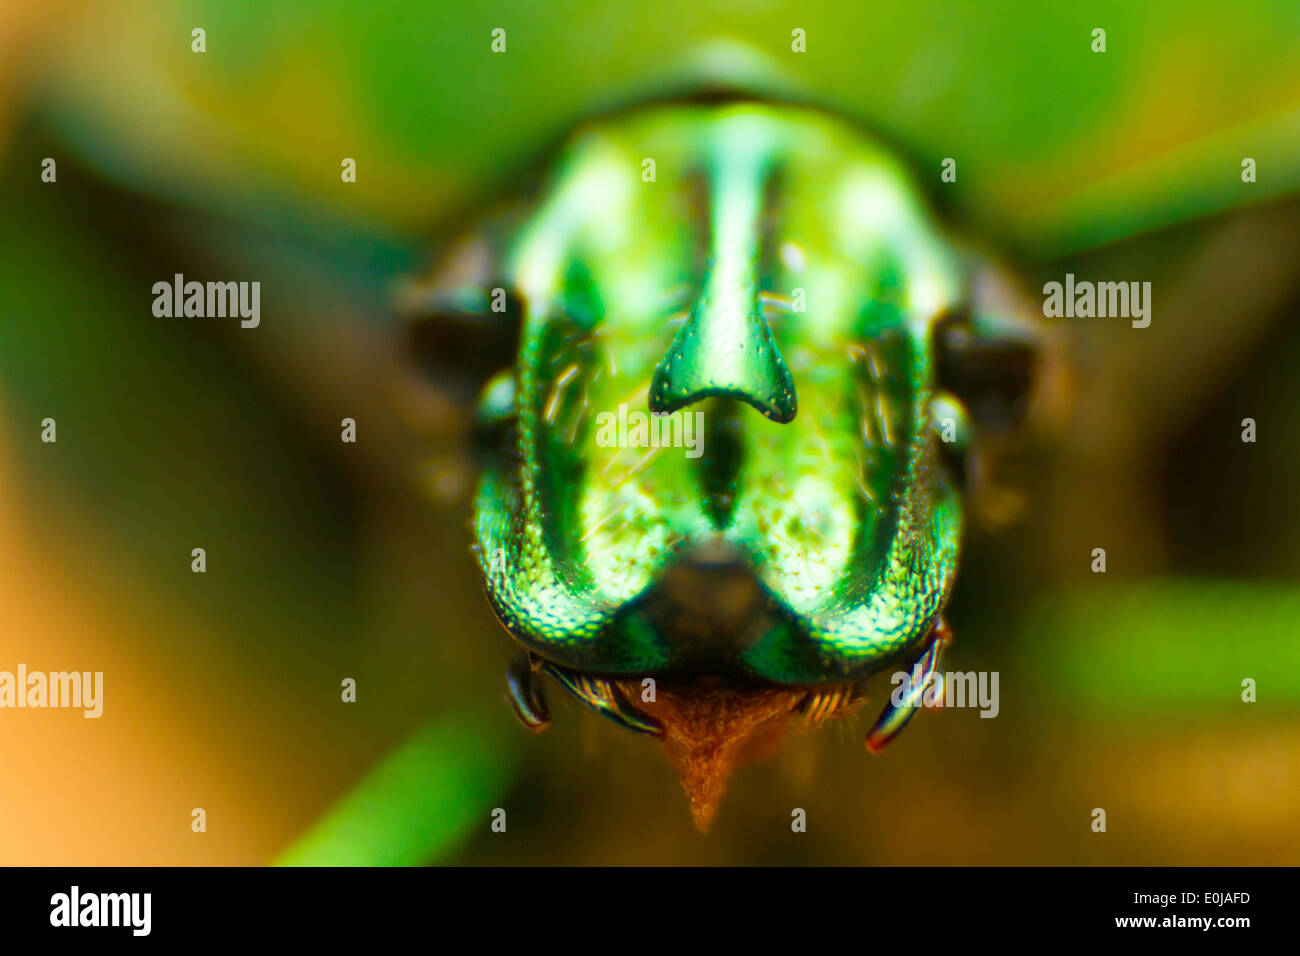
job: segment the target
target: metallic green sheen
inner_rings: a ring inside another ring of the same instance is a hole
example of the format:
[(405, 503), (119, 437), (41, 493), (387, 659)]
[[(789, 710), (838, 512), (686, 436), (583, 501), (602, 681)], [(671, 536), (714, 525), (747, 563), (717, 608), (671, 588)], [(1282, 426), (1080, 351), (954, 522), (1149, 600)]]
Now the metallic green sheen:
[[(847, 123), (807, 109), (743, 103), (661, 106), (620, 114), (575, 135), (502, 256), (502, 268), (524, 303), (510, 445), (484, 472), (476, 501), (475, 530), (489, 598), (503, 623), (522, 644), (553, 663), (587, 672), (639, 675), (680, 670), (690, 655), (672, 635), (659, 633), (645, 612), (645, 597), (679, 554), (719, 542), (744, 556), (779, 612), (770, 629), (736, 652), (726, 666), (730, 676), (809, 686), (861, 679), (920, 647), (947, 599), (957, 564), (962, 521), (961, 499), (940, 459), (933, 421), (932, 327), (966, 295), (963, 269), (902, 169), (887, 152)], [(688, 415), (702, 414), (701, 456), (692, 458), (680, 447), (617, 447), (601, 424), (623, 404), (628, 413), (658, 411), (677, 429)]]

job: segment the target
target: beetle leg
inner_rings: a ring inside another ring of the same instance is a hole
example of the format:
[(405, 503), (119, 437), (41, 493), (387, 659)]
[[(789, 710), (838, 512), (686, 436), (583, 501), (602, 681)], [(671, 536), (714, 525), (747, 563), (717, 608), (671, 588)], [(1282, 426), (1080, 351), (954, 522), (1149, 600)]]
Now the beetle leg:
[(663, 736), (663, 728), (660, 723), (635, 709), (609, 679), (589, 676), (557, 666), (548, 662), (541, 662), (539, 668), (579, 700), (600, 715), (629, 730), (654, 736)]
[(549, 726), (550, 718), (548, 708), (537, 675), (532, 656), (526, 653), (516, 656), (507, 667), (507, 698), (520, 722), (532, 732), (541, 732)]
[(902, 730), (922, 703), (923, 694), (935, 679), (942, 648), (951, 641), (953, 635), (941, 618), (932, 631), (930, 643), (913, 664), (910, 681), (905, 687), (902, 699), (897, 703), (891, 698), (867, 735), (865, 743), (869, 752), (879, 754)]

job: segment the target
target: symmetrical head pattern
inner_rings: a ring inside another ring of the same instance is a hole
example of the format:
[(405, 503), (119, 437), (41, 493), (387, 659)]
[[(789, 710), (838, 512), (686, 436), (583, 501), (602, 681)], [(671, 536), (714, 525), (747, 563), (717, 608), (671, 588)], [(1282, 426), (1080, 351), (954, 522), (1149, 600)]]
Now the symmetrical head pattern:
[[(538, 204), (505, 250), (504, 277), (521, 296), (523, 326), (514, 384), (513, 423), (506, 446), (484, 473), (476, 504), (476, 531), (491, 602), (506, 627), (533, 652), (566, 667), (607, 674), (706, 672), (786, 684), (832, 683), (864, 677), (923, 641), (946, 599), (957, 562), (961, 501), (940, 461), (932, 428), (934, 322), (963, 297), (962, 271), (902, 170), (888, 154), (854, 129), (826, 116), (769, 104), (660, 106), (607, 120), (575, 137)], [(684, 567), (742, 569), (754, 586), (727, 591), (741, 606), (728, 633), (692, 626), (674, 572)], [(650, 432), (676, 441), (637, 440)]]

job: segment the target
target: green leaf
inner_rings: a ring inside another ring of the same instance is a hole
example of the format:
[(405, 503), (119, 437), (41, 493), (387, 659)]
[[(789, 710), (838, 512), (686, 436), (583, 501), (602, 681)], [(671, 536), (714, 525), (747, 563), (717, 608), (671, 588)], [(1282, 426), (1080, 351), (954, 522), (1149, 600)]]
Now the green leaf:
[[(1173, 578), (1136, 583), (1094, 585), (1066, 590), (1039, 599), (1023, 625), (1025, 646), (1033, 648), (1042, 688), (1065, 703), (1118, 717), (1171, 709), (1241, 706), (1296, 709), (1300, 703), (1300, 588), (1290, 585), (1240, 581)], [(1258, 705), (1244, 705), (1241, 696), (1245, 677), (1257, 682)]]
[(493, 801), (503, 793), (508, 779), (509, 755), (477, 724), (445, 718), (428, 723), (392, 752), (275, 862), (281, 866), (413, 866), (443, 860), (468, 839), (473, 828), (488, 830)]

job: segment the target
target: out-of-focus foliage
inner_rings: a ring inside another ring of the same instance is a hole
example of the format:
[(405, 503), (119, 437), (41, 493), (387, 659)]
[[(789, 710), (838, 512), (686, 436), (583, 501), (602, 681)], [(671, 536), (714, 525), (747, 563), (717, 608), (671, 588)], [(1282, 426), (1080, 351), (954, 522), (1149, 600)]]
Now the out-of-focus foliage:
[(425, 726), (388, 757), (277, 861), (283, 866), (342, 865), (369, 866), (411, 866), (437, 861), (464, 840), (493, 811), (492, 798), (499, 798), (505, 781), (507, 760), (499, 751), (502, 742), (462, 721), (441, 720)]
[[(1240, 711), (1247, 678), (1257, 684), (1254, 720), (1263, 726), (1300, 707), (1300, 625), (1300, 586), (1188, 578), (1107, 587), (1094, 585), (1041, 596), (1024, 623), (1026, 642), (1037, 641), (1044, 687), (1070, 705), (1086, 708), (1091, 718), (1131, 720), (1134, 716), (1195, 707), (1207, 713)], [(1240, 675), (1235, 684), (1224, 675)]]
[[(241, 341), (217, 324), (160, 321), (150, 310), (154, 280), (217, 258), (187, 253), (165, 210), (127, 204), (64, 163), (52, 188), (0, 193), (0, 470), (0, 507), (13, 516), (0, 533), (0, 641), (0, 665), (105, 670), (105, 716), (66, 725), (64, 714), (5, 711), (6, 772), (0, 774), (4, 863), (252, 863), (267, 860), (307, 823), (277, 806), (323, 807), (411, 728), (445, 707), (509, 717), (470, 686), (493, 686), (500, 662), (464, 654), (452, 639), (474, 631), (453, 622), (485, 610), (467, 559), (435, 573), (437, 546), (460, 559), (468, 553), (456, 516), (432, 509), (409, 477), (384, 470), (393, 454), (390, 395), (371, 383), (379, 371), (347, 329), (361, 307), (338, 272), (322, 284), (319, 264), (304, 277), (288, 252), (241, 231), (237, 247), (271, 267), (259, 269), (279, 330), (258, 341), (295, 355), (270, 382), (245, 370)], [(430, 768), (456, 779), (499, 779), (511, 762), (503, 746), (449, 749)], [(462, 804), (443, 801), (446, 817), (413, 834), (409, 850), (417, 858), (457, 831), (455, 809), (474, 804), (468, 787)], [(332, 392), (339, 407), (327, 409), (288, 387), (295, 361), (327, 376), (309, 396)], [(337, 423), (347, 413), (362, 421), (358, 455), (340, 455)], [(190, 834), (189, 813), (196, 806), (208, 811), (209, 834)], [(307, 325), (306, 310), (316, 322), (311, 340), (296, 346), (290, 330)], [(358, 681), (358, 703), (341, 703), (340, 680)], [(11, 151), (2, 173), (12, 181), (27, 179)], [(190, 571), (194, 546), (207, 550), (207, 573)], [(58, 443), (41, 443), (41, 421), (56, 420)], [(334, 357), (346, 350), (355, 367), (349, 376)], [(484, 639), (495, 633), (488, 613), (477, 624)], [(440, 725), (453, 735), (462, 718), (447, 715)], [(469, 681), (464, 665), (484, 667), (481, 679)], [(221, 234), (222, 224), (209, 220), (206, 238)]]
[[(958, 179), (944, 189), (966, 222), (1040, 260), (1193, 217), (1285, 195), (1300, 187), (1300, 6), (1268, 0), (1065, 4), (1020, 3), (794, 4), (676, 0), (628, 6), (579, 1), (452, 4), (405, 0), (266, 4), (255, 0), (125, 1), (92, 6), (70, 38), (48, 86), (66, 134), (103, 171), (156, 195), (216, 208), (237, 204), (249, 218), (284, 216), (288, 207), (319, 204), (405, 229), (420, 227), (475, 198), (591, 111), (719, 78), (802, 96), (853, 114), (901, 144), (937, 176), (942, 157), (958, 159)], [(341, 195), (338, 174), (343, 156), (358, 160), (358, 183)], [(1239, 176), (1246, 155), (1259, 163), (1259, 181), (1246, 187)], [(190, 52), (190, 30), (206, 29), (207, 53)], [(491, 53), (491, 30), (506, 30), (506, 53)], [(793, 30), (805, 30), (807, 53), (792, 53)], [(1093, 29), (1106, 30), (1106, 52), (1093, 53)]]

